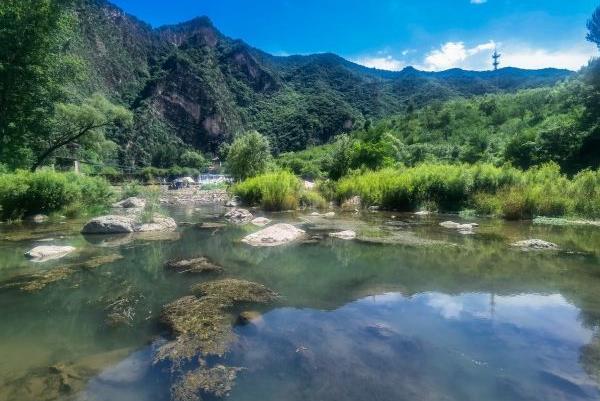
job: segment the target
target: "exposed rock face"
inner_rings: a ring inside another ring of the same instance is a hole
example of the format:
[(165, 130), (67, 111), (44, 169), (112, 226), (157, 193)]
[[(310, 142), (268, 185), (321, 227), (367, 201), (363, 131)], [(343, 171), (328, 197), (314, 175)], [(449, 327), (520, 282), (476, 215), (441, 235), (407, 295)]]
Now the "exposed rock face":
[(263, 217), (258, 217), (254, 219), (251, 222), (253, 225), (261, 227), (265, 226), (271, 222), (271, 220), (267, 218)]
[(330, 237), (336, 238), (344, 240), (351, 240), (355, 239), (357, 235), (356, 232), (349, 230), (345, 230), (347, 231), (343, 231), (329, 234)]
[(266, 228), (258, 232), (246, 236), (242, 241), (250, 245), (258, 247), (270, 247), (283, 245), (294, 241), (302, 237), (306, 232), (292, 225), (281, 223)]
[(72, 252), (75, 251), (75, 248), (71, 246), (49, 246), (38, 246), (32, 249), (25, 254), (26, 256), (34, 261), (40, 262), (49, 260), (56, 259), (63, 257)]
[(512, 246), (520, 248), (524, 250), (558, 250), (559, 246), (553, 243), (538, 239), (527, 239), (529, 240), (524, 240), (513, 243)]
[(201, 273), (216, 272), (220, 272), (224, 269), (222, 267), (212, 262), (205, 257), (198, 257), (200, 258), (187, 259), (175, 261), (169, 261), (166, 265), (167, 269), (182, 273)]
[(84, 234), (109, 234), (130, 233), (135, 231), (135, 220), (132, 218), (124, 216), (109, 215), (97, 217), (91, 220), (83, 227), (82, 232)]
[(235, 224), (245, 224), (249, 222), (253, 219), (253, 215), (248, 210), (244, 209), (236, 209), (229, 210), (225, 215), (228, 221)]
[(112, 205), (114, 206), (112, 207), (119, 208), (127, 208), (125, 209), (132, 208), (144, 208), (146, 205), (146, 200), (138, 197), (131, 197), (116, 203)]
[(359, 210), (361, 207), (362, 201), (360, 197), (359, 196), (355, 196), (351, 198), (342, 203), (341, 208), (346, 211), (348, 211)]

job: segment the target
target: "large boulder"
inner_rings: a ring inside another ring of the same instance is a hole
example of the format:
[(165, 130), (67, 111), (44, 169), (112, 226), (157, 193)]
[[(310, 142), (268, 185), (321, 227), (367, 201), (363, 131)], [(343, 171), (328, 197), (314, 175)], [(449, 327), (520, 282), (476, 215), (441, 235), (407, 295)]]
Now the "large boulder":
[(38, 262), (61, 258), (74, 251), (76, 248), (69, 246), (51, 246), (38, 246), (32, 249), (25, 254), (28, 258)]
[(255, 217), (248, 210), (244, 209), (235, 208), (226, 213), (225, 216), (228, 221), (235, 224), (245, 224), (251, 221)]
[(292, 225), (281, 223), (269, 227), (245, 237), (242, 241), (252, 246), (261, 247), (270, 247), (284, 245), (303, 237), (306, 232)]
[(527, 239), (529, 240), (524, 240), (516, 242), (510, 245), (514, 247), (520, 248), (524, 250), (558, 250), (559, 246), (553, 243), (539, 239)]
[(144, 208), (146, 205), (146, 200), (141, 198), (135, 197), (131, 197), (116, 203), (112, 205), (114, 206), (112, 207), (121, 208)]
[(84, 234), (121, 234), (134, 232), (136, 223), (134, 219), (129, 217), (114, 215), (103, 216), (97, 217), (91, 220), (83, 227), (82, 232)]
[(134, 232), (169, 232), (177, 230), (177, 224), (173, 218), (158, 215), (154, 215), (151, 221), (147, 223), (141, 224), (134, 227)]

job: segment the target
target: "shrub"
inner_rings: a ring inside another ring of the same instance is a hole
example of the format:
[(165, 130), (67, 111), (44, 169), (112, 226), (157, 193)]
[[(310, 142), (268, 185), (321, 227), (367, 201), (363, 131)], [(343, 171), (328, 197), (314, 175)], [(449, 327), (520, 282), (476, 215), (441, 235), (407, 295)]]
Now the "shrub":
[(136, 197), (140, 195), (142, 191), (142, 186), (136, 181), (130, 181), (132, 182), (125, 183), (122, 187), (122, 191), (121, 195), (122, 199), (124, 199), (132, 197)]
[(0, 174), (0, 219), (19, 219), (26, 215), (32, 215), (38, 213), (46, 214), (56, 212), (69, 210), (69, 214), (73, 215), (91, 208), (107, 206), (113, 196), (108, 182), (102, 178), (84, 176), (73, 173), (58, 173), (47, 169), (35, 172), (18, 171), (14, 173)]
[(254, 130), (236, 138), (228, 149), (226, 164), (228, 172), (232, 175), (235, 180), (241, 180), (264, 173), (267, 169), (271, 161), (270, 146), (268, 139)]
[(323, 209), (327, 208), (328, 204), (327, 200), (320, 194), (315, 191), (302, 191), (300, 198), (300, 205), (304, 207), (312, 208)]
[(244, 203), (252, 206), (259, 205), (266, 210), (276, 211), (296, 209), (299, 204), (302, 186), (300, 181), (294, 174), (284, 171), (278, 171), (257, 176), (246, 180), (233, 186), (232, 190), (235, 195), (239, 196)]

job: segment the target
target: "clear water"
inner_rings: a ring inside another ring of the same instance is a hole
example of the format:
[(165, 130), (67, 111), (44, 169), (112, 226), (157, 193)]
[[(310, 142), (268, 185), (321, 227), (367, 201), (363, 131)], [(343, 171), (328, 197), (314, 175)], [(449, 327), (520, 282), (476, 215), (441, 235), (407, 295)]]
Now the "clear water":
[[(157, 323), (161, 306), (189, 293), (191, 284), (219, 277), (186, 275), (164, 271), (166, 260), (204, 255), (225, 267), (224, 276), (257, 281), (280, 293), (281, 301), (268, 307), (252, 307), (263, 314), (254, 324), (234, 326), (237, 339), (220, 363), (242, 368), (228, 399), (233, 400), (490, 400), (600, 400), (600, 229), (591, 227), (552, 227), (482, 220), (476, 235), (467, 236), (439, 227), (439, 221), (457, 216), (416, 217), (402, 214), (395, 219), (387, 213), (366, 213), (360, 216), (344, 216), (305, 225), (311, 235), (351, 227), (362, 233), (399, 239), (401, 244), (384, 244), (328, 239), (270, 249), (254, 249), (238, 241), (255, 228), (233, 227), (211, 231), (182, 225), (177, 237), (127, 240), (89, 241), (78, 234), (82, 221), (38, 226), (0, 226), (0, 400), (13, 400), (15, 383), (33, 390), (19, 393), (19, 401), (37, 400), (34, 385), (26, 379), (50, 366), (74, 364), (87, 369), (76, 392), (64, 393), (56, 399), (154, 401), (170, 399), (171, 376), (165, 366), (152, 364), (153, 352), (166, 333)], [(15, 281), (15, 276), (59, 268), (70, 265), (73, 273), (31, 293), (1, 284)], [(22, 253), (49, 237), (52, 244), (73, 244), (79, 252), (57, 261), (35, 263), (25, 260)], [(537, 237), (558, 243), (566, 252), (554, 253), (524, 252), (509, 248), (512, 241)], [(132, 300), (133, 323), (114, 327), (105, 323), (112, 304), (121, 297)], [(171, 210), (178, 222), (213, 221), (222, 211), (216, 208)], [(80, 265), (91, 258), (118, 254), (123, 258), (93, 268)], [(302, 223), (307, 215), (280, 214), (268, 216), (276, 220)], [(442, 241), (453, 245), (421, 245), (416, 239)], [(202, 393), (203, 400), (216, 398)]]

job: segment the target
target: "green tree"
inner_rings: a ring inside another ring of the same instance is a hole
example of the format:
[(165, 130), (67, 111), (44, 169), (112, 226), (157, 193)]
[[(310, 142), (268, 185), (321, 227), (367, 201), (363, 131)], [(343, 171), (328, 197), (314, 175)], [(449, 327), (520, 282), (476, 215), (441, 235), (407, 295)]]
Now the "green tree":
[(94, 95), (80, 104), (64, 103), (56, 104), (53, 118), (52, 131), (46, 137), (40, 137), (37, 144), (38, 150), (36, 160), (31, 169), (33, 171), (43, 164), (55, 152), (67, 145), (75, 143), (86, 135), (98, 135), (103, 137), (106, 130), (111, 127), (126, 127), (131, 125), (133, 121), (132, 113), (123, 107), (115, 105), (100, 95)]
[(29, 165), (34, 157), (29, 143), (36, 137), (44, 135), (48, 130), (55, 102), (65, 100), (64, 83), (77, 75), (75, 70), (80, 67), (79, 61), (62, 53), (72, 31), (72, 19), (67, 6), (72, 2), (68, 0), (1, 0), (0, 5), (0, 158), (12, 167)]
[(347, 174), (352, 165), (354, 153), (354, 142), (349, 135), (345, 134), (338, 136), (334, 143), (330, 154), (326, 163), (326, 169), (330, 178), (336, 180)]
[(270, 145), (268, 139), (256, 131), (250, 131), (236, 138), (228, 149), (226, 164), (227, 170), (235, 180), (241, 180), (264, 173), (267, 169), (271, 161)]
[(180, 160), (180, 165), (184, 167), (194, 168), (197, 169), (202, 170), (206, 168), (210, 165), (209, 161), (200, 153), (192, 150), (187, 150), (181, 155)]
[(588, 20), (587, 25), (588, 32), (586, 38), (589, 41), (595, 44), (600, 48), (600, 7), (598, 7), (593, 13), (590, 19)]

